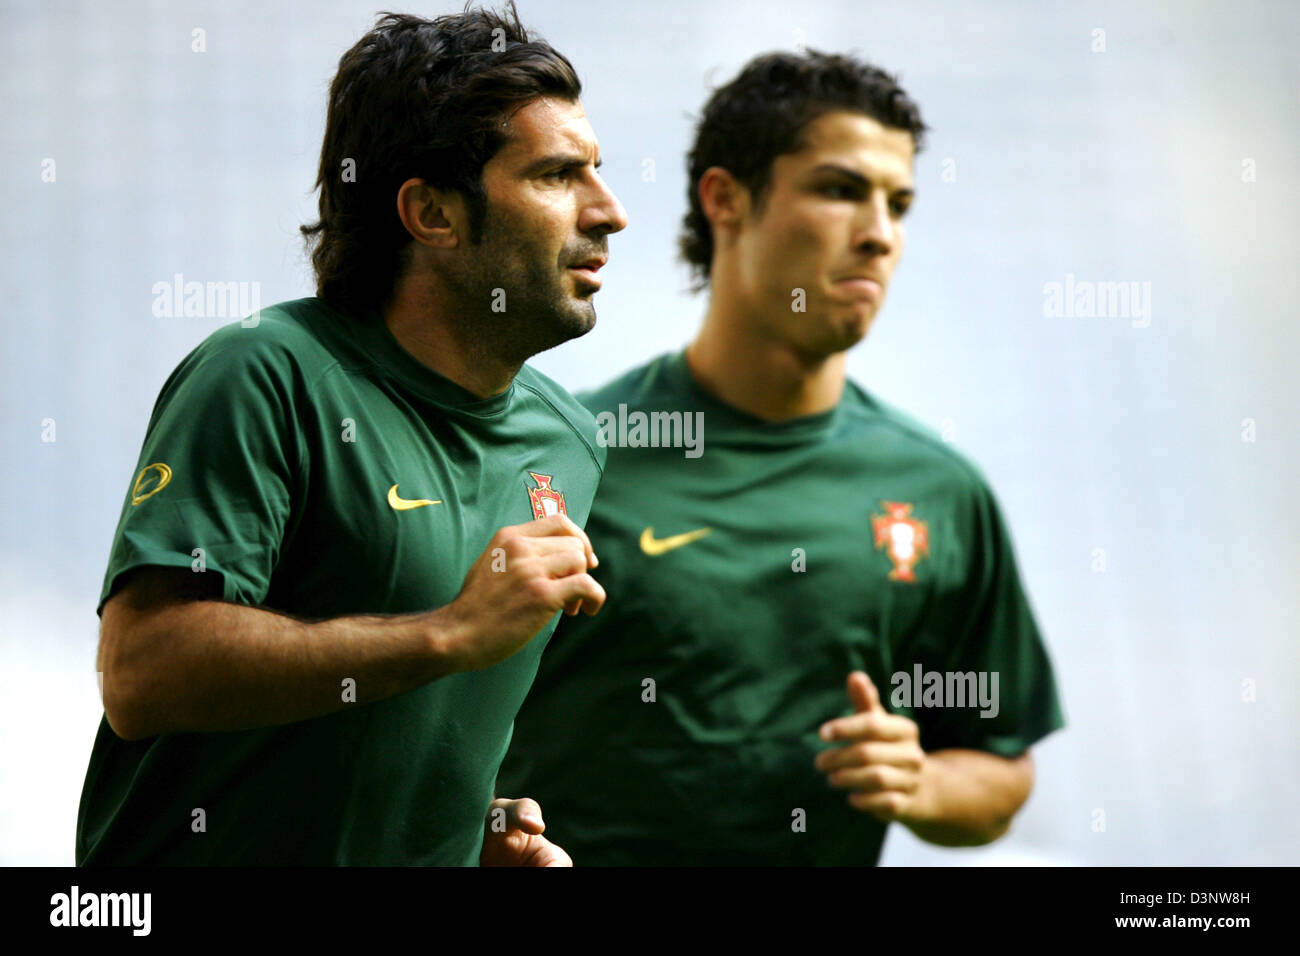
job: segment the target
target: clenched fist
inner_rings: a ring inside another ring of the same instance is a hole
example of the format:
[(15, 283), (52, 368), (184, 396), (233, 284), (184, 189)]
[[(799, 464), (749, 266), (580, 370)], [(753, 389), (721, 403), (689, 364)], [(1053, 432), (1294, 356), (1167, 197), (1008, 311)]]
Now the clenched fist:
[(544, 627), (556, 612), (596, 614), (606, 598), (603, 588), (588, 573), (598, 562), (586, 533), (563, 514), (500, 529), (468, 572), (458, 597), (451, 603), (430, 613), (450, 672), (487, 669), (513, 655)]
[(849, 675), (846, 688), (855, 714), (827, 722), (820, 730), (821, 739), (843, 744), (818, 754), (815, 767), (826, 775), (829, 786), (850, 791), (848, 801), (851, 806), (884, 822), (908, 822), (918, 817), (922, 808), (921, 784), (927, 756), (920, 746), (918, 725), (908, 718), (890, 713), (884, 708), (877, 690), (865, 672), (858, 671)]

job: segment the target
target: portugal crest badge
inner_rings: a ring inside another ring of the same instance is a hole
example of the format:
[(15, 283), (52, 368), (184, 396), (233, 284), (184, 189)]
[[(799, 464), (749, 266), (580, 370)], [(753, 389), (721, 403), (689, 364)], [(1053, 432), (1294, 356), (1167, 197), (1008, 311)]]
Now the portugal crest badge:
[(914, 504), (908, 503), (881, 501), (885, 513), (871, 515), (875, 545), (877, 549), (884, 548), (895, 567), (889, 574), (889, 580), (915, 583), (914, 567), (929, 554), (929, 535), (927, 523), (911, 516)]
[(527, 489), (536, 520), (558, 514), (567, 514), (565, 504), (564, 494), (551, 488), (552, 476), (529, 472), (530, 477), (536, 482), (538, 487)]

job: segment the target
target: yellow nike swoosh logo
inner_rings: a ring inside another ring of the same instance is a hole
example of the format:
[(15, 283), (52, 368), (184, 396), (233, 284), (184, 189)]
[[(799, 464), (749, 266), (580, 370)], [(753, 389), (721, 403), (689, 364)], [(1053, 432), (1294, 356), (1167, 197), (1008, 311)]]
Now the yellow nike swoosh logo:
[(398, 484), (394, 484), (388, 491), (387, 502), (393, 510), (408, 510), (428, 505), (442, 504), (442, 500), (416, 499), (404, 499), (399, 497), (397, 493)]
[(652, 556), (658, 556), (696, 541), (708, 535), (713, 529), (709, 527), (702, 528), (656, 540), (653, 534), (653, 527), (647, 527), (642, 533), (640, 539), (640, 547), (645, 554)]

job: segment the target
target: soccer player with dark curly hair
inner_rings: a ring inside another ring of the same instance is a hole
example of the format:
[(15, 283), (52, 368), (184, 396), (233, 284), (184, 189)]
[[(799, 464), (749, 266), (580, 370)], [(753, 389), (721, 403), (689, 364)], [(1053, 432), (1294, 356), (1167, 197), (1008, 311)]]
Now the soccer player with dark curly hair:
[(864, 338), (879, 313), (904, 248), (905, 218), (914, 197), (913, 160), (926, 129), (916, 107), (891, 76), (854, 58), (810, 52), (761, 55), (712, 95), (703, 112), (689, 158), (689, 208), (680, 249), (709, 295), (703, 324), (693, 341), (580, 398), (596, 416), (609, 461), (589, 525), (609, 603), (598, 618), (562, 621), (519, 717), (500, 783), (543, 801), (553, 831), (580, 864), (872, 865), (877, 862), (888, 823), (899, 822), (927, 841), (956, 846), (986, 844), (1004, 833), (1033, 786), (1032, 744), (1064, 724), (1048, 655), (1021, 585), (1007, 528), (983, 475), (949, 445), (845, 376), (846, 352)]

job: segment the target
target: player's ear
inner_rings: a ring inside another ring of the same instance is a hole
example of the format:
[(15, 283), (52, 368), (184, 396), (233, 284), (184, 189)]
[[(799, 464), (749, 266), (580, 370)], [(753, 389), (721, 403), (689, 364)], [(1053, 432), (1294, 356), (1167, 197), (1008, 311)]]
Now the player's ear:
[(714, 166), (708, 169), (701, 175), (697, 188), (702, 209), (711, 226), (715, 229), (736, 226), (748, 212), (749, 192), (726, 168)]
[(459, 193), (438, 189), (419, 179), (408, 179), (399, 189), (397, 196), (397, 213), (405, 229), (416, 242), (428, 247), (440, 249), (455, 249), (467, 235), (467, 212), (464, 200)]

